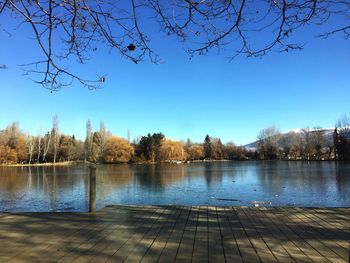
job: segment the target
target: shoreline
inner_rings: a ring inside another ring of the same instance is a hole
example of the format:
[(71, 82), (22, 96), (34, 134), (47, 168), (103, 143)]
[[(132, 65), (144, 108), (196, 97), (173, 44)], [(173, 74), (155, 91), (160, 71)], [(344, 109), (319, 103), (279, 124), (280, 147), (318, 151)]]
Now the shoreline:
[(60, 162), (52, 163), (54, 162), (44, 163), (40, 163), (22, 164), (1, 164), (0, 166), (7, 167), (24, 167), (41, 166), (67, 166), (79, 164), (84, 163), (85, 162), (77, 161), (63, 161), (65, 162)]
[(153, 162), (141, 162), (119, 163), (93, 163), (86, 161), (68, 161), (60, 162), (52, 163), (54, 162), (44, 163), (18, 164), (0, 164), (0, 167), (42, 167), (61, 166), (84, 165), (115, 165), (120, 164), (124, 165), (126, 164), (145, 165), (178, 164), (202, 163), (208, 163), (231, 162), (245, 162), (249, 161), (262, 162), (321, 162), (319, 163), (326, 162), (346, 162), (348, 161), (330, 160), (289, 160), (285, 159), (275, 160), (264, 160), (254, 159), (232, 160), (223, 159), (221, 160), (204, 160), (182, 161), (175, 161)]

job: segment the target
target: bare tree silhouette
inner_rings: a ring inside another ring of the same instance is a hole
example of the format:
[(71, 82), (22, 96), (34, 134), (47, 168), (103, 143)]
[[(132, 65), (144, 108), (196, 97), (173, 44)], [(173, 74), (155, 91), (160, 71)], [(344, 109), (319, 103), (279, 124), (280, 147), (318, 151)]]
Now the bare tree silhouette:
[(7, 16), (18, 21), (20, 25), (29, 24), (43, 56), (42, 60), (23, 65), (25, 72), (29, 74), (38, 76), (35, 81), (50, 90), (55, 91), (69, 85), (75, 80), (83, 86), (92, 89), (99, 88), (106, 80), (105, 74), (91, 79), (87, 79), (73, 72), (69, 66), (69, 62), (73, 58), (79, 63), (84, 64), (91, 58), (101, 43), (110, 48), (118, 51), (120, 55), (135, 63), (146, 59), (155, 63), (160, 62), (160, 58), (151, 45), (151, 35), (145, 22), (153, 21), (166, 36), (174, 36), (185, 45), (186, 49), (190, 56), (205, 54), (214, 48), (219, 49), (225, 48), (231, 52), (230, 59), (242, 54), (249, 57), (260, 57), (271, 51), (286, 52), (303, 49), (304, 44), (295, 41), (291, 36), (300, 28), (309, 24), (324, 25), (329, 21), (340, 21), (336, 28), (325, 30), (319, 37), (326, 38), (334, 34), (343, 34), (347, 40), (350, 35), (350, 2), (346, 0), (341, 1), (327, 0), (264, 0), (260, 1), (248, 0), (196, 0), (170, 0), (166, 1), (154, 0), (131, 0), (127, 1), (97, 0), (92, 1), (82, 0), (0, 0), (0, 16)]

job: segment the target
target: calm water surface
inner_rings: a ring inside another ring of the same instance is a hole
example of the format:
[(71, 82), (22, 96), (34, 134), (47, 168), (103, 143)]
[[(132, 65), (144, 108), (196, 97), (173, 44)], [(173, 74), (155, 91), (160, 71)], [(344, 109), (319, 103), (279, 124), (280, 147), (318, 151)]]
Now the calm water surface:
[[(243, 205), (323, 207), (350, 207), (350, 163), (322, 162), (255, 162), (230, 162), (150, 165), (102, 165), (97, 168), (97, 207), (102, 208), (107, 205), (115, 204), (219, 205), (239, 206)], [(88, 168), (83, 166), (65, 167), (0, 167), (0, 211), (86, 211), (88, 207)]]

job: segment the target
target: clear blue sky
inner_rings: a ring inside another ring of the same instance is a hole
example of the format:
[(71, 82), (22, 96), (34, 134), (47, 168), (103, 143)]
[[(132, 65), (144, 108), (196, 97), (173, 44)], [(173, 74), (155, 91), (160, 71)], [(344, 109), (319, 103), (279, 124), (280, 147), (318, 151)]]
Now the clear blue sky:
[(129, 128), (132, 137), (162, 131), (168, 138), (198, 141), (202, 141), (207, 133), (212, 136), (220, 137), (225, 142), (232, 141), (239, 145), (254, 141), (259, 130), (273, 124), (282, 131), (309, 126), (333, 127), (339, 116), (343, 114), (350, 115), (350, 42), (337, 35), (325, 40), (312, 38), (315, 32), (312, 26), (297, 35), (306, 45), (304, 51), (280, 54), (274, 52), (262, 58), (248, 58), (240, 57), (230, 63), (225, 57), (225, 53), (219, 55), (214, 51), (205, 56), (196, 57), (190, 61), (179, 43), (156, 36), (153, 45), (166, 63), (157, 66), (146, 61), (137, 65), (120, 58), (118, 54), (100, 51), (87, 65), (71, 68), (76, 72), (107, 73), (107, 81), (103, 90), (89, 91), (75, 84), (56, 93), (52, 93), (33, 83), (28, 76), (23, 76), (19, 64), (31, 62), (40, 57), (39, 53), (30, 37), (30, 32), (21, 27), (9, 38), (6, 33), (0, 31), (0, 64), (6, 64), (8, 69), (0, 71), (0, 129), (14, 121), (18, 121), (22, 129), (33, 134), (44, 133), (51, 128), (53, 114), (58, 114), (60, 129), (64, 134), (73, 134), (84, 140), (86, 120), (90, 119), (97, 130), (101, 119), (113, 134), (125, 137)]

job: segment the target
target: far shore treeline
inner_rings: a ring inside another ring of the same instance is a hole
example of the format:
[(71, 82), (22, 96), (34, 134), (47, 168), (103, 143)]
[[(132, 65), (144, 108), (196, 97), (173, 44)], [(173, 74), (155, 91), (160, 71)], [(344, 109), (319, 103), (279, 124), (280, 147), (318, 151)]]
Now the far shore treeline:
[(238, 146), (231, 142), (223, 144), (220, 138), (213, 137), (206, 135), (202, 142), (182, 141), (177, 141), (169, 139), (162, 133), (149, 134), (136, 138), (131, 141), (114, 135), (107, 130), (102, 120), (98, 131), (93, 131), (91, 121), (87, 120), (86, 129), (86, 137), (84, 141), (78, 139), (73, 135), (67, 135), (60, 133), (57, 114), (53, 119), (52, 129), (43, 135), (34, 136), (21, 131), (18, 123), (13, 123), (0, 130), (0, 164), (40, 164), (73, 161), (84, 161), (102, 163), (175, 162), (213, 160), (248, 160), (252, 159), (271, 160), (275, 159), (284, 160), (350, 160), (350, 118), (344, 115), (337, 122), (334, 129), (330, 130), (319, 127), (302, 129), (297, 132), (290, 132), (282, 134), (274, 127), (269, 127), (261, 130), (257, 136), (257, 141), (249, 146)]

